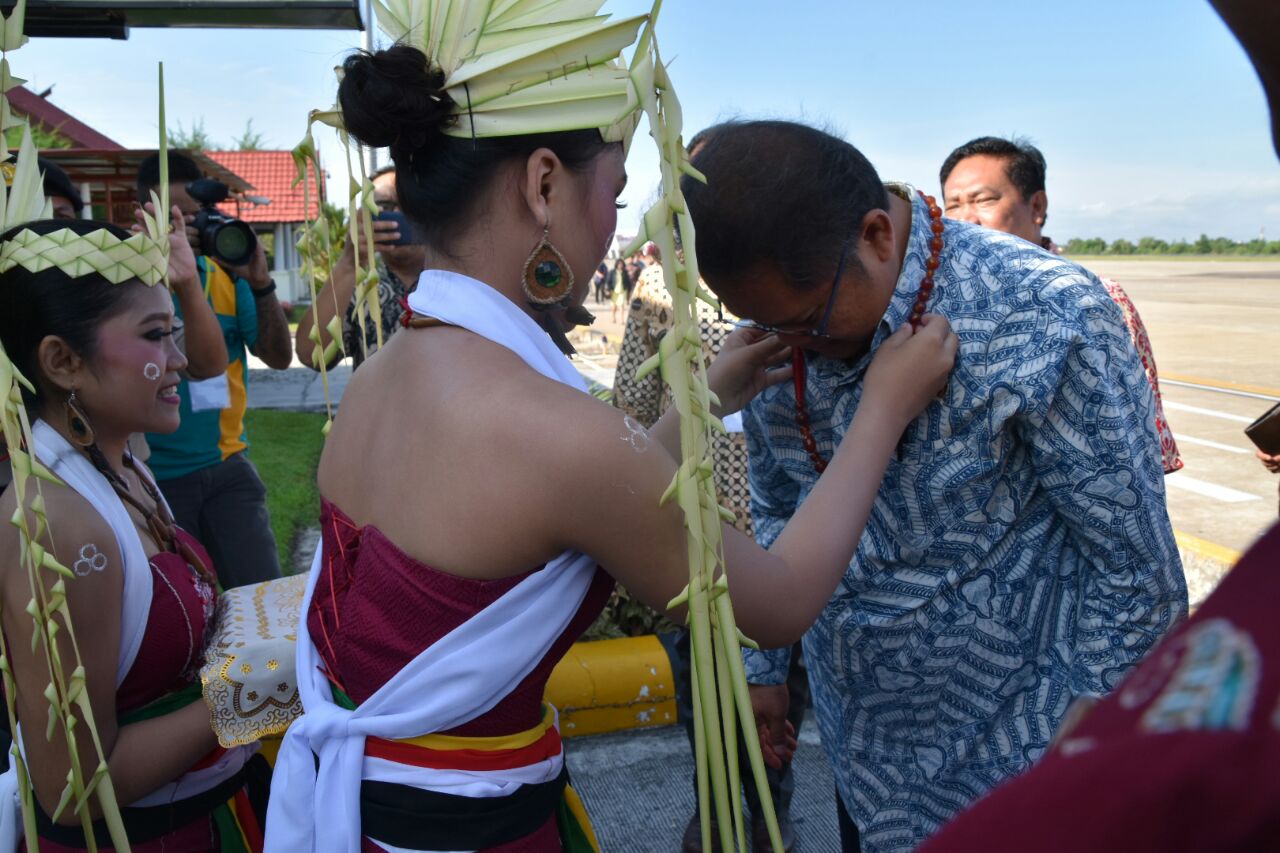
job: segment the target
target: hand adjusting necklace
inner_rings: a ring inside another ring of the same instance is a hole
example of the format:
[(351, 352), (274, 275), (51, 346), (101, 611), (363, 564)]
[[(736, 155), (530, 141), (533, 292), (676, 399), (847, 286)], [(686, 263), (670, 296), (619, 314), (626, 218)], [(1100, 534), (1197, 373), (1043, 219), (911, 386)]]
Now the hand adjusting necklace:
[[(939, 266), (939, 258), (944, 244), (943, 239), (944, 226), (941, 211), (933, 197), (919, 191), (920, 196), (928, 206), (931, 221), (930, 225), (933, 236), (929, 242), (930, 255), (925, 264), (925, 271), (908, 321), (914, 331), (918, 329), (934, 286), (934, 275)], [(795, 396), (795, 419), (802, 436), (803, 445), (819, 475), (826, 469), (828, 462), (818, 451), (816, 440), (812, 432), (805, 394), (807, 372), (804, 350), (798, 347), (793, 349), (792, 356), (793, 381)]]

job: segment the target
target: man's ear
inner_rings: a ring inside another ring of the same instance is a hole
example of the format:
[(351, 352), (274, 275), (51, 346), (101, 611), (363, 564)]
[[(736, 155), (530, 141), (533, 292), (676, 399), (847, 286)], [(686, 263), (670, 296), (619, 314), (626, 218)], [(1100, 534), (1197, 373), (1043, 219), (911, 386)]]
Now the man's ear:
[(82, 356), (70, 347), (65, 340), (58, 336), (50, 335), (42, 339), (37, 349), (37, 362), (42, 373), (49, 382), (67, 393), (83, 384), (81, 377), (88, 366)]
[(1048, 205), (1046, 192), (1042, 189), (1033, 194), (1029, 200), (1033, 220), (1038, 226), (1043, 226), (1047, 218), (1047, 211)]
[(887, 210), (873, 209), (866, 213), (862, 221), (860, 241), (863, 245), (863, 250), (882, 263), (887, 262), (895, 256), (895, 239), (893, 222)]
[(524, 178), (522, 185), (522, 195), (535, 222), (543, 229), (551, 224), (551, 206), (563, 189), (560, 185), (565, 177), (567, 171), (558, 157), (553, 151), (545, 147), (534, 150), (526, 160)]

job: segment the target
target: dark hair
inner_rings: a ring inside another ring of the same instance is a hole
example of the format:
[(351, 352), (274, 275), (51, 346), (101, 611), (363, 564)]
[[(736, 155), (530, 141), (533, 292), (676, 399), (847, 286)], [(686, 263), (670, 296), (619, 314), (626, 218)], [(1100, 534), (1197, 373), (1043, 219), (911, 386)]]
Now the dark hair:
[(396, 167), (396, 185), (400, 208), (409, 217), (420, 240), (443, 251), (442, 243), (468, 222), (476, 204), (502, 164), (516, 158), (526, 158), (537, 148), (550, 148), (569, 169), (586, 169), (607, 146), (596, 129), (502, 137), (473, 138), (449, 136), (444, 131), (453, 124), (455, 103), (444, 90), (444, 75), (439, 69), (429, 67), (427, 57), (415, 47), (397, 45), (372, 53), (360, 51), (345, 59), (338, 95), (346, 130), (360, 142), (375, 147), (388, 147)]
[(1018, 189), (1025, 201), (1029, 201), (1032, 195), (1045, 189), (1046, 162), (1042, 153), (1025, 139), (1019, 138), (1010, 140), (987, 136), (974, 139), (955, 149), (948, 156), (940, 169), (940, 184), (944, 186), (949, 175), (960, 161), (969, 157), (983, 155), (1001, 158), (1005, 163), (1005, 170), (1009, 179)]
[[(796, 289), (809, 289), (827, 282), (835, 270), (844, 244), (856, 236), (864, 218), (871, 209), (888, 209), (888, 195), (872, 164), (851, 144), (816, 128), (786, 121), (734, 121), (712, 127), (694, 137), (696, 151), (691, 163), (708, 178), (706, 185), (686, 175), (681, 183), (696, 230), (696, 250), (701, 270), (708, 279), (736, 280), (765, 264), (778, 268)], [(856, 267), (858, 259), (850, 252), (849, 259)]]
[(65, 171), (52, 161), (42, 157), (38, 157), (38, 167), (43, 173), (43, 190), (45, 195), (50, 197), (55, 196), (66, 197), (70, 202), (75, 212), (78, 216), (85, 206), (82, 198)]
[[(0, 274), (0, 341), (13, 364), (36, 386), (36, 393), (23, 389), (24, 401), (31, 412), (41, 402), (37, 350), (41, 341), (50, 334), (60, 337), (83, 358), (90, 359), (95, 354), (98, 329), (102, 322), (125, 308), (133, 288), (114, 283), (97, 273), (73, 277), (54, 266), (34, 273), (19, 265)], [(17, 226), (0, 235), (0, 245), (24, 229), (44, 235), (65, 228), (82, 236), (102, 229), (121, 239), (129, 239), (129, 231), (109, 223), (78, 219), (74, 220), (41, 220)]]
[[(136, 187), (139, 202), (144, 203), (149, 200), (149, 193), (160, 184), (160, 171), (159, 152), (150, 155), (139, 163)], [(187, 183), (201, 179), (203, 175), (199, 167), (193, 159), (179, 152), (169, 150), (168, 155), (169, 179), (171, 183)]]

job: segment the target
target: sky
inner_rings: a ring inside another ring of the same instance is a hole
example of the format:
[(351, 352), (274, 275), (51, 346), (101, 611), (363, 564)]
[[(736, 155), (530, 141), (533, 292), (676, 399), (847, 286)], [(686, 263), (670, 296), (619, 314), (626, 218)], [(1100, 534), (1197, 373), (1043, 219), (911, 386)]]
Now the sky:
[[(787, 118), (824, 126), (859, 147), (884, 179), (903, 180), (938, 195), (938, 168), (951, 149), (979, 135), (1025, 135), (1045, 153), (1049, 215), (1045, 231), (1061, 243), (1073, 237), (1194, 239), (1203, 233), (1246, 241), (1260, 234), (1280, 240), (1280, 164), (1271, 145), (1265, 98), (1245, 54), (1205, 0), (1075, 0), (1071, 3), (1018, 0), (812, 1), (664, 0), (657, 39), (684, 110), (686, 138), (707, 125), (730, 118)], [(199, 120), (218, 141), (238, 137), (249, 119), (270, 148), (290, 148), (302, 138), (308, 110), (332, 105), (336, 89), (333, 69), (363, 38), (355, 31), (133, 29), (128, 40), (35, 39), (8, 58), (14, 72), (38, 92), (52, 86), (50, 101), (126, 147), (155, 147), (157, 135), (155, 63), (165, 62), (168, 122), (188, 127)], [(657, 161), (643, 125), (628, 158), (629, 183), (618, 231), (631, 232), (658, 183)], [(322, 163), (336, 190), (346, 183), (344, 156), (335, 139), (319, 129)], [(609, 0), (603, 9), (621, 15), (647, 10), (644, 0)]]

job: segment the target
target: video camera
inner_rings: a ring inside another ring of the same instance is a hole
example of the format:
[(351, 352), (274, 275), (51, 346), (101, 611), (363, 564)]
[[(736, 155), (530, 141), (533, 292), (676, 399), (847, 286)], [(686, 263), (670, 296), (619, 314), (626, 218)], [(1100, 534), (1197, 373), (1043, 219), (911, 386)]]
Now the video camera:
[(257, 241), (253, 230), (243, 221), (229, 217), (217, 210), (216, 205), (229, 197), (229, 188), (217, 179), (203, 178), (186, 184), (186, 189), (189, 195), (201, 204), (192, 224), (197, 230), (199, 237), (200, 252), (230, 266), (242, 266), (251, 259), (256, 248)]

